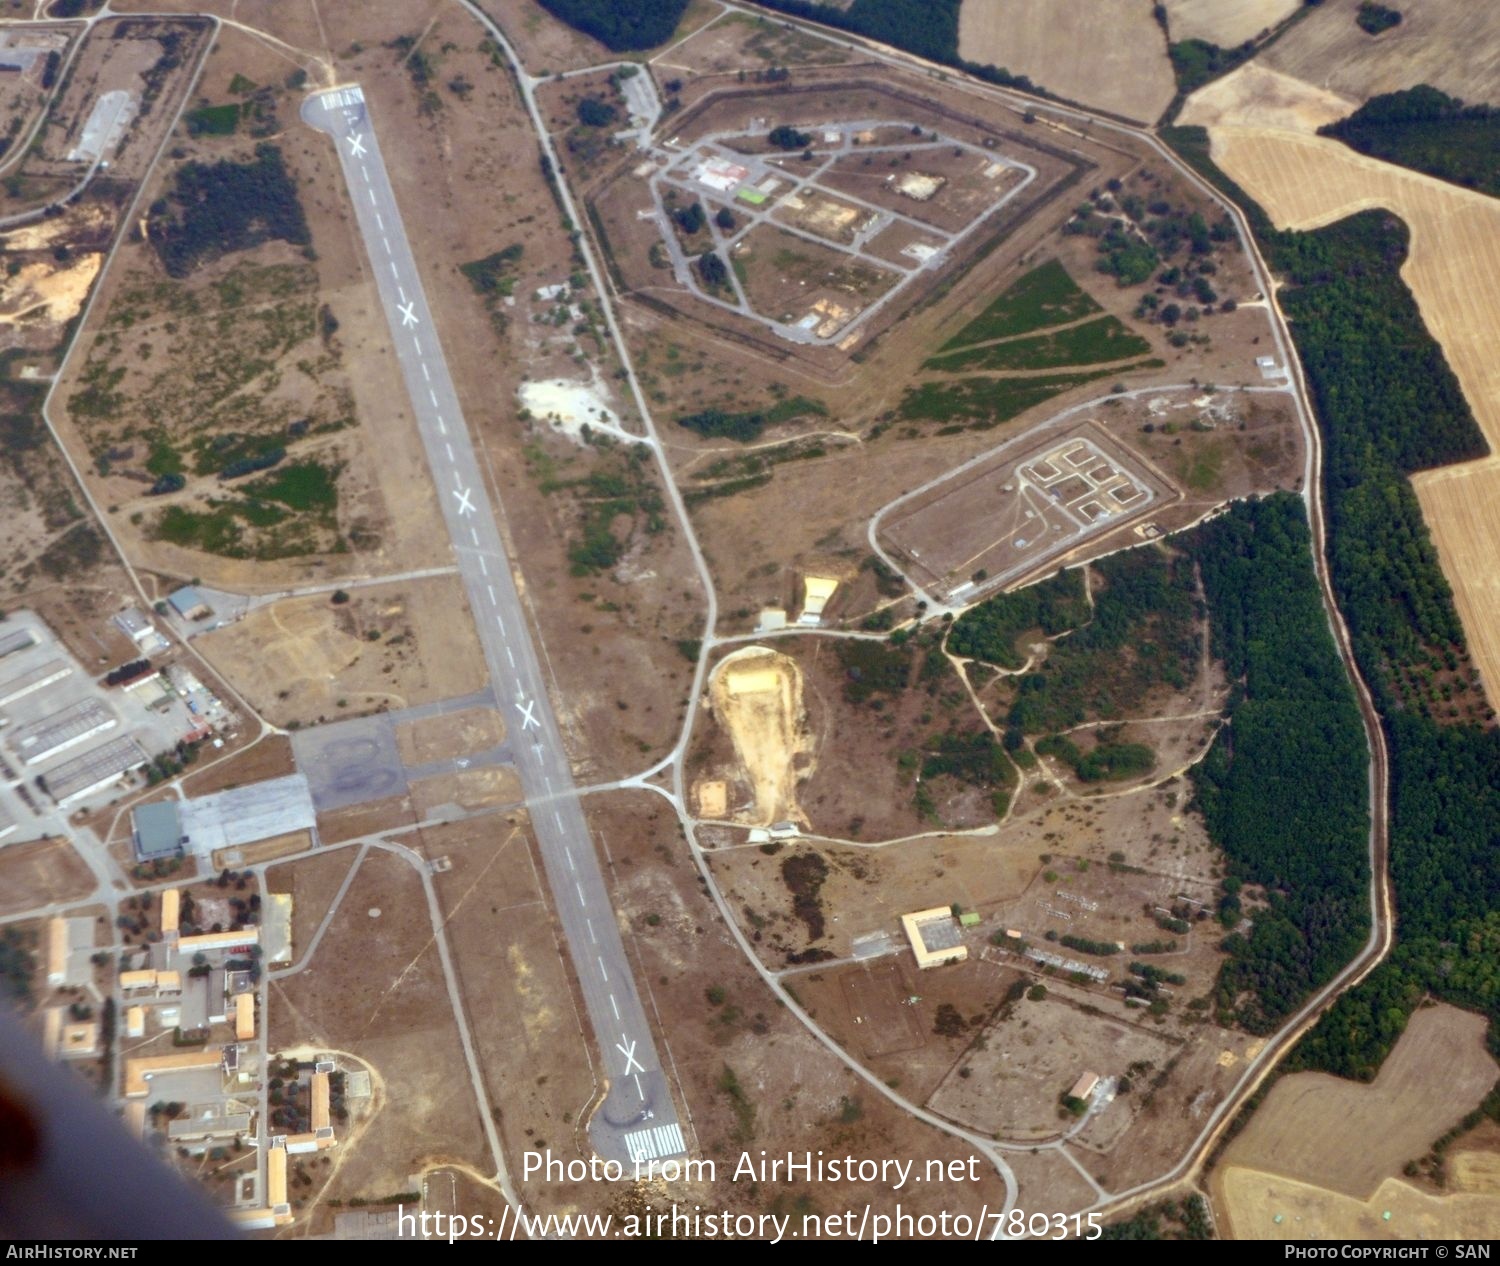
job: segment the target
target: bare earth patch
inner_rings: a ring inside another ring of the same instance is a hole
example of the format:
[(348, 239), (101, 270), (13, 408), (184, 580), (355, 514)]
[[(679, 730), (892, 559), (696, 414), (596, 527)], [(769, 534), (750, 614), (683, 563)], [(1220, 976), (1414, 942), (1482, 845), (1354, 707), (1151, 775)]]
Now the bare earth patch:
[(1307, 83), (1253, 61), (1208, 84), (1189, 97), (1177, 119), (1181, 125), (1266, 127), (1315, 134), (1320, 127), (1341, 119), (1358, 107), (1359, 101)]

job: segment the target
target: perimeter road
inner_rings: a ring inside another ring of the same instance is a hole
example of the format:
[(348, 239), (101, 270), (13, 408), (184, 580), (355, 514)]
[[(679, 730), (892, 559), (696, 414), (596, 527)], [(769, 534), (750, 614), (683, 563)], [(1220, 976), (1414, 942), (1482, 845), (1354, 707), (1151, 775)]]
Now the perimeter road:
[(608, 1077), (608, 1093), (589, 1125), (590, 1140), (601, 1157), (623, 1163), (683, 1154), (685, 1150), (678, 1118), (635, 985), (504, 548), (370, 120), (361, 87), (347, 84), (308, 96), (302, 107), (302, 121), (334, 140), (441, 503), (498, 702), (509, 718), (516, 763), (545, 870)]

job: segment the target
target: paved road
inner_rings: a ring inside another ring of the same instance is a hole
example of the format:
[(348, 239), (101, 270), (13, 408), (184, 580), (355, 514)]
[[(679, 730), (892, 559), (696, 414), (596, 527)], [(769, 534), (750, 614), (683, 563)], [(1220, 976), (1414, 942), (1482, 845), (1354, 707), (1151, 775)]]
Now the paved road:
[(685, 1150), (676, 1112), (635, 985), (525, 619), (469, 434), (453, 387), (360, 88), (346, 85), (312, 95), (302, 106), (303, 121), (334, 139), (383, 305), (480, 636), (495, 693), (506, 720), (532, 822), (609, 1085), (608, 1097), (589, 1125), (591, 1142), (601, 1157), (620, 1161), (682, 1154)]

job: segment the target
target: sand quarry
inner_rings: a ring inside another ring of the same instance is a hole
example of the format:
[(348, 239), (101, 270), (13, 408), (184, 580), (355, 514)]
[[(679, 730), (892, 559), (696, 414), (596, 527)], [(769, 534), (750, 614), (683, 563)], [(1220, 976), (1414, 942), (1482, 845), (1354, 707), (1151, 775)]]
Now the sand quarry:
[[(755, 826), (784, 821), (807, 822), (796, 800), (796, 784), (812, 771), (811, 755), (812, 744), (804, 707), (802, 674), (792, 658), (758, 645), (733, 652), (717, 665), (710, 682), (710, 703), (715, 719), (730, 735), (743, 776), (754, 795), (753, 806), (736, 814), (738, 820)], [(713, 808), (724, 804), (715, 794)]]
[(1410, 253), (1402, 272), (1434, 337), (1439, 341), (1493, 453), (1483, 459), (1416, 475), (1412, 480), (1454, 594), (1475, 661), (1490, 691), (1500, 682), (1500, 573), (1492, 564), (1500, 552), (1500, 360), (1494, 354), (1500, 330), (1500, 201), (1360, 154), (1332, 140), (1271, 127), (1211, 127), (1214, 160), (1257, 200), (1280, 228), (1312, 229), (1370, 208), (1386, 208), (1403, 218), (1411, 233)]
[(0, 286), (0, 323), (12, 324), (27, 319), (36, 319), (42, 312), (46, 321), (60, 325), (72, 319), (80, 311), (104, 259), (100, 253), (87, 253), (75, 257), (61, 267), (42, 262), (28, 263)]

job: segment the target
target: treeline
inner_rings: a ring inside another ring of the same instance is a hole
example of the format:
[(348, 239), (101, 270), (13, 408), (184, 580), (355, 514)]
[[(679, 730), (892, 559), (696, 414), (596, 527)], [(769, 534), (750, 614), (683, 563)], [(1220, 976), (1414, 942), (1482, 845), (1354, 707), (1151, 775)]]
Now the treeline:
[(1228, 927), (1239, 922), (1242, 885), (1263, 888), (1266, 902), (1250, 911), (1251, 931), (1229, 936), (1216, 994), (1221, 1019), (1237, 1021), (1253, 1032), (1266, 1033), (1353, 958), (1368, 934), (1368, 755), (1356, 701), (1328, 629), (1312, 564), (1310, 535), (1300, 499), (1280, 493), (1265, 501), (1236, 505), (1192, 534), (1186, 543), (1198, 565), (1210, 609), (1213, 645), (1233, 686), (1230, 722), (1191, 777), (1211, 837), (1229, 858), (1221, 916)]
[(179, 170), (171, 193), (151, 206), (151, 239), (169, 276), (183, 278), (199, 265), (232, 252), (250, 249), (270, 239), (281, 239), (295, 245), (308, 245), (311, 239), (303, 209), (279, 148), (269, 142), (257, 145), (254, 160), (243, 162), (223, 160), (208, 164), (190, 161)]
[(758, 6), (863, 36), (950, 66), (987, 81), (1045, 97), (1051, 95), (1024, 75), (1013, 75), (1002, 67), (965, 61), (958, 54), (958, 17), (961, 0), (855, 0), (847, 6), (817, 3), (806, 0), (754, 0)]
[(640, 51), (656, 47), (671, 38), (690, 0), (538, 0), (542, 7), (564, 23), (596, 39), (613, 52)]
[(726, 438), (747, 444), (758, 438), (766, 427), (806, 416), (826, 416), (828, 410), (821, 402), (808, 397), (796, 396), (775, 403), (764, 409), (736, 412), (712, 408), (679, 417), (676, 423), (707, 438)]
[[(1338, 603), (1352, 631), (1355, 655), (1381, 710), (1391, 761), (1390, 866), (1399, 918), (1394, 952), (1363, 983), (1342, 996), (1291, 1056), (1290, 1067), (1319, 1069), (1366, 1080), (1374, 1076), (1418, 1002), (1429, 994), (1489, 1015), (1491, 1050), (1500, 1050), (1495, 1024), (1500, 1005), (1500, 735), (1470, 720), (1484, 701), (1469, 699), (1478, 686), (1447, 585), (1406, 475), (1413, 471), (1484, 454), (1487, 448), (1451, 372), (1399, 276), (1407, 239), (1405, 227), (1390, 215), (1369, 211), (1310, 233), (1276, 232), (1253, 201), (1246, 207), (1272, 265), (1287, 281), (1280, 293), (1312, 389), (1325, 444), (1330, 558)], [(1200, 149), (1189, 160), (1222, 185), (1233, 188)]]
[(1313, 233), (1279, 233), (1269, 243), (1273, 265), (1286, 283), (1281, 295), (1325, 435), (1324, 473), (1333, 578), (1361, 667), (1387, 715), (1400, 706), (1428, 713), (1443, 700), (1424, 674), (1464, 654), (1463, 633), (1408, 476), (1417, 471), (1484, 456), (1488, 450), (1458, 383), (1399, 274), (1409, 240), (1405, 225), (1387, 213), (1372, 210)]
[(1320, 134), (1335, 137), (1360, 152), (1494, 196), (1500, 196), (1500, 108), (1484, 105), (1469, 106), (1426, 84), (1372, 98), (1352, 114), (1320, 129)]

